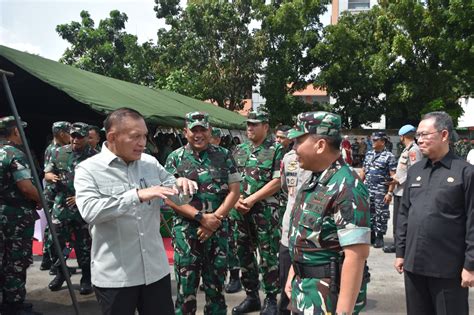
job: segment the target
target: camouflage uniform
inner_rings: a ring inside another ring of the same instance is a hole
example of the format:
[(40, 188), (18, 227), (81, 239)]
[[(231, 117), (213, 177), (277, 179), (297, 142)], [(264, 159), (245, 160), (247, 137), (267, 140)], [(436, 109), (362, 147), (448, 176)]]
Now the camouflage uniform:
[[(339, 287), (335, 285), (327, 275), (318, 278), (304, 275), (296, 270), (296, 266), (303, 268), (308, 268), (330, 264), (332, 258), (341, 259), (343, 247), (356, 244), (370, 244), (370, 214), (368, 206), (368, 192), (356, 173), (349, 168), (341, 157), (321, 173), (314, 173), (309, 181), (302, 186), (298, 193), (290, 220), (289, 249), (296, 275), (293, 280), (292, 285), (291, 307), (293, 312), (304, 314), (334, 314), (337, 303), (336, 296)], [(298, 129), (290, 131), (289, 137), (296, 138), (307, 133), (331, 136), (339, 135), (340, 121), (339, 116), (324, 112), (301, 113), (298, 117)], [(365, 306), (366, 283), (362, 283), (353, 313), (358, 313)], [(336, 292), (329, 290), (334, 287)]]
[(222, 130), (220, 128), (214, 127), (213, 127), (211, 131), (212, 138), (213, 137), (220, 137), (218, 138), (222, 137)]
[[(0, 280), (3, 298), (3, 304), (20, 304), (24, 302), (26, 293), (25, 286), (28, 266), (33, 263), (32, 256), (32, 245), (35, 221), (38, 217), (35, 207), (35, 203), (26, 199), (19, 190), (15, 184), (20, 181), (32, 179), (31, 171), (25, 154), (21, 151), (17, 145), (0, 138), (0, 261), (1, 265), (0, 274)], [(0, 129), (8, 127), (12, 124), (16, 125), (13, 116), (8, 116), (0, 120)]]
[[(43, 181), (45, 183), (43, 192), (46, 200), (49, 209), (51, 212), (54, 204), (54, 199), (55, 195), (54, 190), (54, 184), (47, 181)], [(44, 155), (44, 168), (48, 165), (54, 152), (62, 145), (57, 144), (53, 140), (48, 146), (45, 150)], [(63, 131), (69, 133), (71, 126), (70, 122), (64, 121), (59, 121), (54, 123), (53, 122), (52, 131), (53, 135), (57, 134), (58, 132)], [(50, 232), (47, 224), (44, 234), (43, 255), (47, 255), (49, 258), (49, 252), (52, 245), (52, 238), (49, 236)]]
[[(370, 202), (371, 221), (372, 231), (379, 235), (385, 235), (387, 228), (387, 222), (390, 217), (389, 204), (384, 203), (384, 197), (388, 191), (388, 187), (387, 183), (391, 181), (390, 172), (395, 172), (397, 166), (397, 162), (393, 154), (385, 150), (378, 152), (372, 150), (367, 153), (363, 165), (365, 176), (365, 183), (369, 190)], [(374, 134), (371, 138), (375, 139), (378, 137)]]
[[(54, 185), (53, 191), (55, 195), (54, 202), (52, 209), (52, 215), (61, 248), (65, 248), (66, 241), (71, 241), (71, 236), (74, 235), (74, 246), (77, 257), (78, 265), (83, 269), (90, 270), (90, 252), (91, 240), (87, 225), (78, 212), (77, 206), (69, 207), (66, 202), (68, 197), (75, 196), (74, 183), (74, 172), (76, 165), (97, 153), (96, 151), (87, 145), (82, 151), (78, 152), (72, 150), (71, 144), (59, 148), (54, 151), (49, 162), (45, 167), (45, 173), (51, 172), (55, 174), (60, 178)], [(78, 133), (86, 137), (88, 136), (88, 125), (81, 123), (74, 123), (70, 133)], [(59, 266), (59, 259), (55, 250), (50, 250), (50, 254), (55, 265)], [(52, 244), (52, 237), (50, 234), (48, 241)]]
[(467, 158), (467, 154), (468, 154), (471, 148), (471, 146), (469, 142), (465, 141), (462, 139), (461, 139), (455, 143), (454, 147), (456, 155), (457, 155), (463, 159), (465, 160)]
[[(196, 314), (196, 297), (201, 271), (206, 295), (206, 304), (204, 308), (204, 314), (226, 314), (227, 310), (223, 290), (227, 266), (228, 236), (228, 220), (223, 218), (221, 227), (207, 240), (201, 244), (198, 238), (197, 231), (200, 225), (197, 221), (186, 218), (175, 212), (173, 226), (173, 237), (175, 273), (177, 282), (176, 314)], [(165, 169), (176, 177), (185, 177), (198, 183), (198, 190), (189, 204), (203, 213), (214, 213), (224, 201), (229, 192), (228, 184), (241, 181), (235, 162), (229, 151), (222, 147), (209, 144), (207, 149), (196, 153), (188, 143), (168, 156)], [(187, 127), (192, 128), (198, 125), (208, 128), (207, 114), (193, 112), (186, 115)], [(198, 119), (193, 118), (197, 114), (206, 118)]]
[[(259, 269), (263, 276), (263, 288), (266, 295), (277, 295), (280, 291), (278, 275), (278, 253), (280, 236), (279, 221), (279, 202), (274, 195), (263, 200), (256, 202), (249, 212), (243, 215), (234, 209), (231, 210), (231, 216), (234, 223), (238, 257), (242, 274), (242, 283), (247, 293), (257, 292), (259, 288)], [(258, 147), (254, 147), (251, 141), (238, 145), (234, 153), (234, 157), (243, 180), (240, 187), (241, 195), (245, 198), (257, 192), (273, 179), (280, 178), (280, 166), (283, 155), (281, 146), (269, 136)], [(258, 247), (261, 262), (259, 265), (254, 254)], [(258, 113), (263, 116), (263, 113)]]

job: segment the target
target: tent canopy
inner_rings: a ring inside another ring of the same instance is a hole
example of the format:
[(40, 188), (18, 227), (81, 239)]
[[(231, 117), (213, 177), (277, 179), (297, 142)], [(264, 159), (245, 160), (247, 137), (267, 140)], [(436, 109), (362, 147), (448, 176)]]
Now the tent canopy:
[[(44, 106), (48, 106), (48, 100), (57, 96), (62, 98), (62, 103), (71, 114), (80, 109), (84, 110), (83, 104), (100, 116), (105, 115), (109, 112), (121, 107), (130, 107), (140, 112), (145, 118), (148, 123), (159, 126), (180, 128), (184, 126), (184, 116), (187, 112), (196, 111), (204, 111), (209, 113), (210, 121), (213, 126), (229, 129), (243, 129), (245, 125), (245, 118), (234, 112), (173, 92), (155, 89), (115, 79), (79, 69), (34, 55), (22, 52), (0, 45), (0, 68), (14, 72), (15, 76), (26, 77), (22, 78), (9, 79), (12, 86), (13, 94), (16, 100), (15, 90), (18, 93), (29, 93), (44, 86), (44, 84), (38, 83), (36, 79), (55, 89), (56, 93), (52, 92), (47, 95), (41, 94), (43, 99), (35, 100)], [(32, 82), (26, 85), (21, 85), (25, 80)], [(22, 89), (16, 88), (15, 83), (22, 86)], [(67, 102), (70, 97), (75, 102)], [(28, 74), (34, 78), (28, 78)], [(68, 120), (76, 120), (72, 118)]]

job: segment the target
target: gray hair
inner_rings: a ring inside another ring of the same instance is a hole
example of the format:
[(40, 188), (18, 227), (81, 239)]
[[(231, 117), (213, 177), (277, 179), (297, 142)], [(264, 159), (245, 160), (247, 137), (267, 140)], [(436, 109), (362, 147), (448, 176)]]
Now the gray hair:
[(108, 132), (109, 132), (112, 126), (120, 124), (124, 118), (128, 116), (134, 119), (144, 119), (142, 115), (137, 111), (133, 109), (125, 107), (114, 110), (113, 112), (109, 113), (104, 121), (104, 129)]
[(432, 112), (425, 114), (422, 118), (422, 120), (433, 119), (435, 120), (434, 126), (437, 131), (448, 130), (450, 141), (453, 136), (453, 122), (451, 117), (446, 112), (442, 111), (434, 111), (436, 112)]

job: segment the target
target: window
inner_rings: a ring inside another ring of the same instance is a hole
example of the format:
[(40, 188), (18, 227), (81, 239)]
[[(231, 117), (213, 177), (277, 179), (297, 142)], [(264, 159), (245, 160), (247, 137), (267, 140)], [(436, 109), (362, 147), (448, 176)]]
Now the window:
[(348, 9), (351, 10), (363, 10), (370, 9), (370, 0), (348, 0)]

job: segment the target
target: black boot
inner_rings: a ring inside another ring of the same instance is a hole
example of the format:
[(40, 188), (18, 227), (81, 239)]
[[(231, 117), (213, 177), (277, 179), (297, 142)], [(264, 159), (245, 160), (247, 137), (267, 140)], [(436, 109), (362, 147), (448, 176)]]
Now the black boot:
[(80, 282), (80, 294), (83, 295), (87, 295), (92, 293), (93, 292), (92, 288), (91, 279), (91, 273), (90, 266), (88, 266), (82, 268), (82, 276)]
[(276, 315), (278, 311), (276, 295), (274, 294), (268, 294), (264, 301), (264, 305), (262, 311), (259, 313), (262, 315)]
[(240, 291), (241, 291), (242, 287), (239, 275), (239, 270), (231, 270), (230, 273), (229, 283), (226, 285), (225, 290), (226, 293), (236, 293)]
[(63, 270), (58, 269), (55, 278), (50, 282), (48, 286), (51, 291), (57, 291), (61, 289), (66, 279), (62, 271)]
[(251, 293), (247, 293), (247, 297), (237, 306), (232, 309), (232, 313), (233, 315), (250, 313), (253, 312), (258, 311), (261, 309), (261, 305), (259, 297), (258, 292), (249, 292)]
[(383, 235), (379, 233), (376, 234), (375, 242), (373, 246), (375, 248), (382, 248), (384, 245)]
[(50, 270), (52, 265), (52, 263), (51, 259), (49, 255), (49, 253), (43, 253), (42, 261), (40, 266), (40, 270), (44, 271), (45, 270)]
[(57, 275), (58, 267), (56, 265), (52, 265), (50, 268), (49, 273), (51, 275)]
[(375, 243), (376, 236), (375, 231), (371, 231), (371, 245), (374, 245)]
[(383, 249), (384, 253), (394, 253), (396, 252), (396, 248), (394, 244), (386, 246)]

